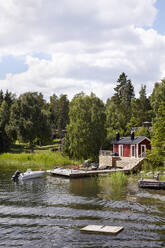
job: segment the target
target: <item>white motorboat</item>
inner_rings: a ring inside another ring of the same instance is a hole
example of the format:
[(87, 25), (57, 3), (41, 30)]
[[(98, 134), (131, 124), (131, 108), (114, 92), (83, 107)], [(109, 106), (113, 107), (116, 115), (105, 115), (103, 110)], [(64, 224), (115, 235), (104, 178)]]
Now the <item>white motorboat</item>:
[(13, 180), (15, 181), (19, 179), (20, 181), (20, 179), (23, 180), (36, 178), (41, 177), (45, 174), (45, 171), (39, 170), (41, 171), (32, 171), (31, 169), (27, 169), (27, 171), (23, 173), (21, 173), (17, 170), (13, 176), (12, 177)]

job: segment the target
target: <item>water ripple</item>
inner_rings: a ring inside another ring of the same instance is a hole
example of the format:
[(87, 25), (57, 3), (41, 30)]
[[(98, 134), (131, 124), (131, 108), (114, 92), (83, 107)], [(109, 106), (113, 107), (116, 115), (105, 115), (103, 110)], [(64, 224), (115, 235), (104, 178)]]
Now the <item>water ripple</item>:
[[(20, 247), (27, 248), (32, 247), (36, 248), (41, 247), (45, 248), (49, 247), (84, 248), (114, 247), (125, 248), (125, 247), (134, 248), (155, 247), (153, 248), (165, 247), (165, 203), (164, 205), (165, 192), (143, 191), (130, 191), (132, 190), (123, 191), (121, 199), (115, 198), (106, 190), (106, 195), (101, 187), (100, 188), (97, 180), (92, 178), (76, 180), (71, 180), (60, 178), (47, 177), (43, 179), (30, 181), (23, 183), (15, 184), (5, 177), (0, 182), (0, 248)], [(81, 233), (80, 228), (88, 224), (115, 225), (124, 226), (124, 230), (116, 236), (110, 235)]]

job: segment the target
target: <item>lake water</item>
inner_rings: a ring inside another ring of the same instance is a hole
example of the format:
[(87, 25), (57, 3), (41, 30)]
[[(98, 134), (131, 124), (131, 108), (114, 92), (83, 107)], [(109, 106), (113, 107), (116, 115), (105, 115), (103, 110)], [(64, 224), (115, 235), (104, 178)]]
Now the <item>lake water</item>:
[[(88, 248), (109, 247), (124, 248), (128, 247), (132, 248), (151, 247), (165, 247), (165, 191), (159, 191), (139, 189), (134, 182), (123, 189), (117, 187), (113, 188), (106, 182), (106, 178), (101, 179), (97, 178), (71, 179), (73, 180), (48, 176), (43, 178), (16, 183), (10, 180), (12, 173), (1, 171), (0, 176), (0, 247), (6, 248), (15, 247), (27, 247), (39, 248), (37, 247), (49, 248), (54, 247), (65, 248)], [(123, 226), (125, 229), (116, 235), (95, 234), (81, 233), (79, 229), (89, 224)]]

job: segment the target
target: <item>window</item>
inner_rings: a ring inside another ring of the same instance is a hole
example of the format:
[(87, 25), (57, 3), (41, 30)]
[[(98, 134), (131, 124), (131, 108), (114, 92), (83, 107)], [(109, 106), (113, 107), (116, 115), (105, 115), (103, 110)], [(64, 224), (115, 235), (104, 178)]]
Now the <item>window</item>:
[(123, 156), (123, 145), (119, 145), (119, 156)]
[(131, 157), (135, 157), (135, 145), (131, 145)]
[(141, 145), (141, 156), (145, 156), (146, 150), (146, 145)]

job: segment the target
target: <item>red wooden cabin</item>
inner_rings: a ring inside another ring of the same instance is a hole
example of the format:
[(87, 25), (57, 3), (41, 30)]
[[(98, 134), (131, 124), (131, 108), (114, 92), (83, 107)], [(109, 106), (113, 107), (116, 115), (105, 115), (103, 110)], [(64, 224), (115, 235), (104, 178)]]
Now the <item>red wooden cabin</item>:
[(113, 146), (113, 153), (114, 153), (119, 156), (124, 157), (132, 157), (136, 158), (143, 157), (146, 155), (146, 150), (151, 150), (151, 145), (150, 141), (147, 137), (143, 136), (134, 137), (134, 133), (132, 133), (130, 137), (120, 137), (118, 132), (116, 135), (116, 140), (115, 140), (112, 142)]

